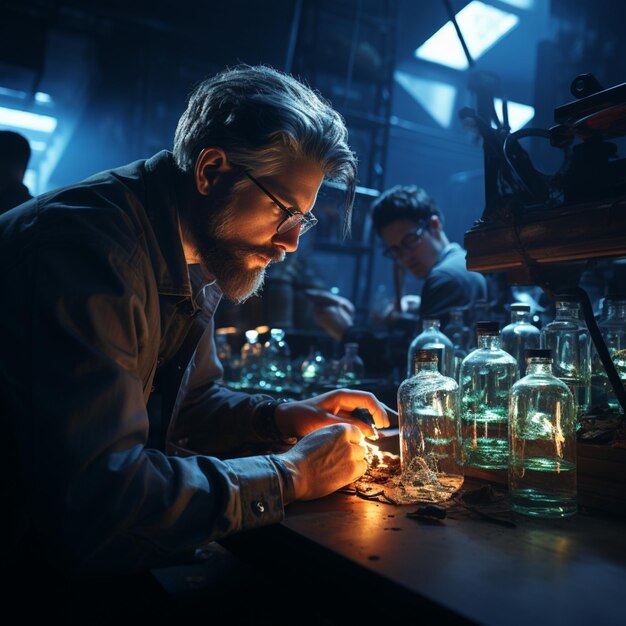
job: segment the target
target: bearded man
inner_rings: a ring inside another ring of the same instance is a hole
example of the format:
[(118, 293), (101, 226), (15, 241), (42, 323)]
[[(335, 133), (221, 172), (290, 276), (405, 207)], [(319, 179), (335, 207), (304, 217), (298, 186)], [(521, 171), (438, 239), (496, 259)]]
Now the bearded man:
[(281, 402), (264, 395), (235, 392), (219, 384), (222, 369), (215, 352), (212, 318), (222, 296), (239, 303), (260, 289), (267, 266), (297, 249), (299, 237), (317, 222), (311, 211), (324, 177), (345, 182), (349, 210), (355, 190), (356, 158), (349, 148), (344, 120), (317, 94), (294, 78), (267, 67), (237, 66), (204, 81), (192, 93), (177, 128), (172, 152), (166, 151), (35, 198), (0, 218), (2, 294), (0, 366), (2, 413), (5, 424), (5, 498), (9, 497), (15, 559), (33, 556), (29, 566), (73, 576), (136, 571), (184, 561), (205, 545), (230, 534), (281, 521), (288, 502), (323, 497), (360, 477), (366, 471), (364, 436), (373, 436), (372, 428), (349, 415), (357, 407), (368, 408), (378, 429), (389, 426), (390, 411), (368, 392), (340, 390), (304, 401)]

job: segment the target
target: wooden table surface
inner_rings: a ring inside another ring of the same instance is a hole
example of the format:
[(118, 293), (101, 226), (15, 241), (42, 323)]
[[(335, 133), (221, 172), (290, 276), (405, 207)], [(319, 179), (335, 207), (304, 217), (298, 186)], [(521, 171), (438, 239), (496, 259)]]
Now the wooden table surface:
[[(405, 514), (416, 510), (417, 505), (394, 506), (339, 492), (315, 501), (294, 503), (287, 507), (285, 520), (278, 525), (241, 534), (223, 542), (228, 550), (294, 582), (307, 602), (312, 592), (319, 602), (342, 599), (345, 619), (386, 620), (389, 616), (400, 617), (406, 610), (460, 623), (477, 623), (498, 626), (532, 624), (603, 625), (626, 624), (626, 522), (623, 518), (582, 510), (572, 518), (560, 520), (539, 520), (516, 515), (514, 528), (476, 517), (448, 517), (438, 524), (411, 519)], [(486, 484), (474, 479), (466, 479), (465, 487)]]

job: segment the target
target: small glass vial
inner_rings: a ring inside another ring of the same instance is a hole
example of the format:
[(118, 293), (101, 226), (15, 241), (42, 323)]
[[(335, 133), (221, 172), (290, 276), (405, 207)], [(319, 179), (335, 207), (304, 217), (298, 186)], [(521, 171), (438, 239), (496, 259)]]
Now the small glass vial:
[(509, 413), (510, 417), (509, 430), (510, 451), (508, 476), (509, 494), (513, 511), (534, 517), (557, 518), (572, 516), (577, 512), (576, 433), (577, 426), (574, 399), (569, 387), (552, 374), (552, 359), (550, 350), (527, 350), (527, 361), (526, 376), (517, 381), (511, 389)]
[(440, 320), (437, 318), (425, 318), (422, 322), (423, 331), (413, 339), (408, 349), (407, 369), (406, 376), (409, 377), (413, 374), (414, 362), (414, 356), (416, 351), (426, 349), (434, 349), (439, 351), (439, 371), (445, 376), (454, 377), (455, 372), (454, 365), (454, 352), (453, 345), (449, 338), (444, 334), (440, 328)]
[(288, 343), (284, 340), (285, 334), (285, 330), (278, 328), (272, 328), (270, 331), (270, 337), (266, 343), (263, 351), (262, 368), (262, 379), (268, 387), (280, 391), (291, 382), (291, 353)]
[(327, 363), (325, 358), (319, 350), (317, 350), (315, 346), (311, 346), (308, 354), (302, 362), (300, 368), (302, 384), (306, 386), (312, 386), (320, 383), (327, 373)]
[(358, 343), (345, 343), (345, 353), (338, 363), (337, 372), (337, 382), (341, 385), (352, 385), (361, 383), (364, 377), (364, 363), (358, 353)]
[(580, 319), (580, 304), (575, 296), (558, 295), (555, 302), (556, 312), (555, 319), (546, 325), (541, 332), (541, 348), (552, 350), (553, 374), (569, 386), (576, 403), (578, 420), (590, 409), (591, 349), (590, 334), (584, 321)]
[(250, 329), (245, 332), (246, 340), (241, 349), (240, 356), (241, 354), (241, 384), (246, 387), (258, 387), (261, 377), (260, 367), (261, 363), (262, 346), (259, 340), (259, 334), (257, 330)]
[[(597, 324), (622, 384), (626, 386), (626, 298), (618, 298), (607, 296), (604, 301), (605, 305), (605, 314)], [(621, 406), (609, 380), (606, 371), (594, 346), (592, 344), (591, 405), (596, 406), (607, 405), (612, 409), (622, 412)]]
[(510, 323), (501, 330), (501, 338), (502, 348), (517, 360), (521, 378), (525, 375), (526, 364), (525, 353), (526, 349), (535, 349), (540, 347), (540, 337), (541, 333), (539, 329), (531, 323), (530, 316), (530, 305), (521, 303), (513, 303), (510, 308)]
[(461, 364), (460, 378), (461, 394), (460, 446), (461, 462), (464, 466), (485, 469), (508, 469), (508, 414), (510, 389), (518, 377), (518, 364), (514, 357), (501, 349), (499, 326), (497, 322), (484, 321), (476, 323), (477, 348), (468, 354)]
[(400, 384), (397, 393), (401, 466), (401, 482), (403, 489), (399, 496), (403, 503), (422, 500), (434, 502), (446, 500), (463, 485), (463, 470), (458, 461), (458, 439), (459, 387), (456, 381), (438, 372), (438, 350), (417, 350), (414, 356), (414, 374)]

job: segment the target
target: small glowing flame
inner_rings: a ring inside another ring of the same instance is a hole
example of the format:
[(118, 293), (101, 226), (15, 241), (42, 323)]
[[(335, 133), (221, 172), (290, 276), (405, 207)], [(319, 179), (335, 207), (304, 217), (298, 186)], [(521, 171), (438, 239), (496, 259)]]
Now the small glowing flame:
[(384, 454), (377, 445), (373, 444), (366, 440), (362, 441), (366, 449), (366, 453), (365, 457), (370, 467), (376, 458), (377, 460), (377, 467), (388, 467), (384, 460)]

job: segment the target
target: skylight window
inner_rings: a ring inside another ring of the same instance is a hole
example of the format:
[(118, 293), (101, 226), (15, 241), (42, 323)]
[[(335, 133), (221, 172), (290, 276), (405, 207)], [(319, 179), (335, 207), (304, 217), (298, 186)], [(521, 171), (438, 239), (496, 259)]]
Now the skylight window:
[(48, 133), (52, 133), (55, 129), (57, 125), (57, 118), (50, 116), (37, 114), (30, 112), (0, 107), (0, 126), (6, 126)]
[(453, 112), (453, 108), (457, 91), (455, 87), (446, 83), (423, 78), (412, 75), (405, 72), (397, 71), (394, 76), (396, 80), (431, 116), (436, 121), (444, 128), (449, 128), (451, 121)]
[[(523, 127), (533, 119), (535, 114), (535, 110), (532, 106), (525, 104), (511, 101), (507, 101), (508, 120), (511, 132), (515, 132)], [(500, 98), (495, 98), (494, 101), (495, 110), (500, 120), (503, 120), (503, 102)]]
[[(479, 58), (518, 24), (519, 20), (518, 16), (501, 10), (477, 0), (474, 0), (456, 14), (456, 19), (471, 56), (475, 61)], [(421, 59), (440, 64), (456, 69), (463, 70), (470, 66), (452, 21), (449, 21), (415, 51), (415, 56)]]

